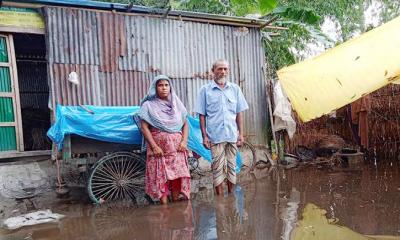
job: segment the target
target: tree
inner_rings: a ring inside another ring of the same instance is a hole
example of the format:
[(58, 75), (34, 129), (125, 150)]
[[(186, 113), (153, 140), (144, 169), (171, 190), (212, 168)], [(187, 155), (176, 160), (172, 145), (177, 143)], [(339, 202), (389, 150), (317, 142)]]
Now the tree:
[[(278, 7), (273, 12), (280, 17), (276, 23), (289, 28), (287, 31), (280, 31), (280, 35), (271, 39), (265, 41), (266, 49), (266, 56), (271, 64), (273, 70), (277, 70), (285, 66), (293, 64), (304, 59), (298, 57), (291, 49), (295, 49), (299, 51), (307, 49), (311, 42), (318, 42), (323, 44), (327, 48), (337, 45), (377, 26), (367, 26), (365, 23), (366, 11), (370, 6), (374, 7), (375, 5), (379, 6), (380, 17), (378, 25), (388, 21), (399, 15), (400, 11), (400, 2), (388, 0), (337, 0), (333, 1), (319, 0), (280, 0)], [(325, 36), (321, 31), (321, 25), (328, 19), (332, 20), (338, 25), (337, 32), (339, 38), (333, 41)]]
[(182, 10), (208, 13), (230, 15), (238, 16), (242, 16), (253, 13), (265, 14), (273, 10), (277, 6), (278, 0), (158, 0), (105, 0), (105, 2), (114, 2), (137, 5), (160, 8), (163, 8), (171, 6), (177, 10)]

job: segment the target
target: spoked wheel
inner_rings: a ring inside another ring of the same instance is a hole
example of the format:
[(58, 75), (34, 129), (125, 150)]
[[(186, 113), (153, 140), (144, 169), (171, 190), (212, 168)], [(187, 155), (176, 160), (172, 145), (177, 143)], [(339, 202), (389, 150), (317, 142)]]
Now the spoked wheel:
[(135, 200), (135, 194), (142, 191), (144, 187), (145, 162), (140, 156), (127, 152), (118, 152), (107, 155), (100, 159), (93, 167), (88, 180), (88, 190), (89, 196), (93, 202), (100, 203), (125, 199), (130, 199)]
[(244, 142), (242, 146), (240, 147), (239, 148), (240, 153), (243, 160), (243, 164), (251, 169), (253, 169), (254, 165), (256, 161), (256, 150), (254, 146), (250, 143), (248, 142)]

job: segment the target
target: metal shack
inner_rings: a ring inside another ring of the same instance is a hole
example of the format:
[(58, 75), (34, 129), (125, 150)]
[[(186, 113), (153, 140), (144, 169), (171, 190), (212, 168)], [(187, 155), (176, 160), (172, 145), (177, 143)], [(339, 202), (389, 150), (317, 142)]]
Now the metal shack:
[[(211, 65), (216, 59), (223, 58), (227, 59), (231, 66), (230, 80), (240, 85), (251, 108), (245, 114), (245, 133), (247, 140), (255, 144), (266, 144), (266, 135), (267, 109), (264, 71), (265, 63), (260, 30), (266, 24), (262, 21), (250, 19), (198, 13), (168, 10), (81, 0), (37, 0), (1, 1), (0, 16), (0, 159), (24, 156), (37, 156), (50, 154), (51, 144), (45, 134), (50, 126), (56, 105), (93, 105), (114, 106), (137, 105), (146, 92), (153, 77), (158, 74), (165, 74), (172, 78), (178, 95), (192, 114), (198, 91), (202, 85), (208, 82)], [(70, 72), (76, 72), (79, 79), (78, 86), (67, 80)]]

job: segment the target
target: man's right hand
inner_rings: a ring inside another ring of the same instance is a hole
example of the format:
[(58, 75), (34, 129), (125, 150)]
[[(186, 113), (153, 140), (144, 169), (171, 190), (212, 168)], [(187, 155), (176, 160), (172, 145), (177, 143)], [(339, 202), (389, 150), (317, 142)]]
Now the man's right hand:
[(210, 142), (207, 136), (206, 136), (204, 137), (203, 138), (203, 145), (206, 149), (210, 149)]

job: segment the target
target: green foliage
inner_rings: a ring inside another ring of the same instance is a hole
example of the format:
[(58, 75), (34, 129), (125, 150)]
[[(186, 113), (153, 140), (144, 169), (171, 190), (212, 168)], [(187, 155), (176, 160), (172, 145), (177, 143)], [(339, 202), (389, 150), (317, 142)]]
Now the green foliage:
[(298, 7), (288, 6), (278, 6), (273, 10), (271, 15), (277, 16), (293, 20), (294, 21), (305, 23), (312, 25), (314, 25), (320, 22), (321, 17), (315, 13), (312, 9), (299, 6)]
[(215, 0), (188, 0), (186, 1), (173, 1), (174, 5), (174, 9), (180, 10), (191, 11), (209, 13), (215, 14), (230, 15), (230, 9), (231, 11), (229, 4), (225, 4), (223, 1)]
[[(272, 69), (271, 73), (283, 66), (294, 64), (296, 60), (293, 53), (289, 50), (292, 46), (292, 36), (288, 34), (284, 33), (278, 37), (274, 37), (269, 40), (267, 39), (263, 40), (265, 50), (265, 54), (270, 66)], [(289, 37), (285, 41), (281, 41), (286, 38), (284, 37)]]
[(336, 20), (340, 24), (341, 30), (341, 39), (346, 40), (350, 39), (356, 32), (364, 32), (364, 4), (366, 4), (364, 0), (337, 0), (333, 1), (319, 0), (281, 0), (278, 7), (272, 12), (272, 16), (278, 16), (280, 17), (276, 24), (290, 28), (285, 31), (280, 31), (280, 36), (265, 41), (266, 49), (266, 57), (270, 62), (271, 67), (275, 70), (292, 64), (303, 59), (297, 59), (290, 49), (303, 50), (307, 50), (308, 44), (314, 42), (322, 43), (326, 46), (332, 46), (336, 44), (324, 34), (322, 32), (320, 27), (326, 17)]
[(263, 35), (265, 36), (264, 38), (265, 54), (271, 68), (273, 73), (277, 70), (285, 66), (291, 65), (303, 59), (298, 59), (295, 55), (291, 50), (295, 49), (298, 51), (305, 51), (307, 48), (307, 43), (313, 42), (317, 42), (328, 45), (332, 45), (334, 43), (323, 33), (322, 33), (318, 27), (300, 22), (289, 20), (278, 20), (276, 24), (287, 27), (289, 30), (279, 31), (278, 36), (268, 37), (268, 30), (264, 30)]
[(210, 0), (144, 0), (103, 0), (109, 2), (115, 2), (128, 4), (131, 3), (137, 5), (152, 7), (164, 8), (170, 5), (177, 10), (182, 10), (199, 12), (228, 15), (243, 16), (249, 14), (254, 14), (258, 13), (263, 15), (272, 11), (278, 4), (278, 0)]
[[(131, 1), (129, 0), (103, 0), (103, 2), (106, 2), (119, 3), (129, 4)], [(140, 5), (139, 3), (138, 5)]]
[(99, 1), (107, 2), (120, 3), (127, 4), (131, 4), (143, 6), (158, 8), (164, 8), (169, 5), (169, 0), (101, 0)]
[[(364, 10), (375, 0), (336, 0), (332, 1), (320, 0), (280, 0), (279, 6), (272, 12), (272, 16), (276, 15), (281, 17), (276, 23), (290, 28), (286, 31), (280, 31), (280, 36), (265, 41), (266, 49), (266, 57), (270, 62), (274, 70), (290, 65), (302, 59), (296, 59), (288, 49), (295, 48), (299, 50), (305, 49), (307, 43), (317, 41), (328, 46), (340, 44), (341, 42), (332, 43), (320, 30), (320, 26), (326, 16), (335, 20), (340, 24), (341, 39), (344, 41), (351, 39), (355, 33), (362, 33), (370, 29), (365, 29), (364, 18)], [(400, 14), (400, 1), (382, 0), (381, 22), (387, 22)]]
[(277, 5), (278, 1), (276, 0), (231, 0), (230, 3), (231, 8), (235, 15), (240, 16), (244, 16), (248, 14), (259, 14), (263, 15), (272, 11)]
[(281, 0), (281, 4), (284, 6), (288, 6), (292, 7), (296, 9), (304, 7), (309, 9), (316, 14), (323, 17), (321, 20), (325, 17), (332, 17), (340, 23), (342, 32), (342, 36), (344, 40), (348, 40), (353, 36), (354, 32), (359, 31), (364, 32), (363, 25), (364, 27), (364, 6), (365, 0), (336, 0), (332, 1), (320, 0)]
[(381, 14), (381, 20), (384, 22), (391, 20), (396, 17), (399, 16), (400, 12), (400, 1), (386, 0), (382, 0), (383, 6), (383, 8)]

